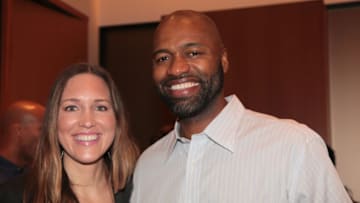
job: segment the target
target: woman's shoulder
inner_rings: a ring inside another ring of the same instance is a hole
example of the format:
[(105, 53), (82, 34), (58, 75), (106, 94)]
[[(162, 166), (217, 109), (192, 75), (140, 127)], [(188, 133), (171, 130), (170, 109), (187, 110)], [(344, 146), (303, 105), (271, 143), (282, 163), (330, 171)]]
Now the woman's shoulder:
[(133, 186), (132, 180), (132, 176), (130, 176), (124, 189), (123, 189), (119, 191), (115, 194), (115, 202), (118, 203), (128, 203), (130, 202), (130, 198)]

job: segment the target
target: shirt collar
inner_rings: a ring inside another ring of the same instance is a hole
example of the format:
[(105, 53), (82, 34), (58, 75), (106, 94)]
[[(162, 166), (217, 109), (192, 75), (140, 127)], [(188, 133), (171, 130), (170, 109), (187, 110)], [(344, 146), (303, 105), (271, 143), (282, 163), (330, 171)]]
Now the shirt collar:
[(220, 146), (229, 151), (232, 152), (234, 151), (237, 132), (239, 127), (239, 122), (242, 116), (245, 109), (238, 98), (234, 95), (231, 95), (225, 98), (228, 103), (224, 108), (206, 128), (204, 131), (209, 137), (211, 139)]
[(174, 129), (167, 134), (166, 136), (170, 137), (169, 138), (169, 140), (167, 152), (165, 156), (165, 160), (169, 160), (168, 159), (172, 153), (174, 149), (177, 142), (185, 138), (181, 138), (179, 134), (179, 129), (180, 125), (178, 121), (176, 121), (175, 124)]
[[(236, 95), (231, 95), (226, 97), (227, 105), (223, 109), (211, 122), (205, 129), (203, 132), (213, 141), (220, 146), (229, 151), (232, 152), (234, 151), (235, 143), (236, 132), (238, 131), (239, 126), (239, 122), (243, 114), (245, 109)], [(168, 134), (170, 140), (167, 151), (166, 160), (167, 160), (173, 151), (175, 146), (176, 146), (177, 142), (184, 142), (184, 138), (180, 137), (179, 131), (180, 127), (180, 124), (177, 120), (175, 123), (174, 130)]]

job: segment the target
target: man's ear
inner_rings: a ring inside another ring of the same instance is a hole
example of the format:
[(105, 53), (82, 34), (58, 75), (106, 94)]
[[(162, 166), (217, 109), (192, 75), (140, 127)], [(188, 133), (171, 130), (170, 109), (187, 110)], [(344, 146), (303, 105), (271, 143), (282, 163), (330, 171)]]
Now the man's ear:
[(222, 53), (221, 60), (223, 71), (224, 73), (228, 73), (227, 72), (229, 68), (229, 63), (228, 59), (227, 50), (224, 48)]

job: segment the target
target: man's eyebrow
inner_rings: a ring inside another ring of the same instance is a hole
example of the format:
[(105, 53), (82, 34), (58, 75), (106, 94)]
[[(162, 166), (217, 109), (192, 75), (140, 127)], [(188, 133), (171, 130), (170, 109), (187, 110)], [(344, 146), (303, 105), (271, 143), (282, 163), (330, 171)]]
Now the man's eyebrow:
[(199, 47), (204, 46), (200, 43), (194, 42), (192, 42), (188, 43), (182, 46), (186, 48), (196, 46), (201, 46)]
[[(203, 45), (203, 44), (196, 42), (189, 42), (191, 43), (187, 43), (182, 46), (182, 47), (187, 48), (197, 46), (202, 47)], [(167, 49), (159, 49), (155, 51), (154, 51), (152, 56), (154, 57), (155, 56), (160, 53), (169, 53), (171, 52)]]
[(153, 57), (160, 53), (168, 53), (170, 52), (166, 49), (159, 49), (155, 51), (154, 51), (152, 55)]

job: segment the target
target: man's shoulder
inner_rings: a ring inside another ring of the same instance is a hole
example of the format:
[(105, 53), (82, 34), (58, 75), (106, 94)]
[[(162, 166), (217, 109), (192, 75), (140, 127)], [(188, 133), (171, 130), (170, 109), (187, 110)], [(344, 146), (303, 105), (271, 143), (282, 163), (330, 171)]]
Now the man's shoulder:
[(140, 159), (146, 159), (151, 158), (155, 155), (162, 155), (167, 153), (169, 148), (172, 144), (175, 138), (174, 139), (173, 130), (166, 135), (161, 138), (144, 150), (145, 151), (141, 154)]
[(164, 164), (168, 157), (169, 153), (171, 153), (170, 149), (171, 149), (172, 144), (171, 143), (173, 139), (171, 133), (168, 134), (157, 141), (142, 152), (137, 162), (135, 170), (135, 176), (133, 177), (136, 177), (140, 174), (146, 174), (151, 175), (147, 172), (151, 171), (155, 171)]
[(308, 139), (312, 139), (315, 137), (319, 137), (319, 135), (305, 124), (299, 122), (291, 118), (281, 118), (271, 115), (257, 112), (247, 109), (244, 117), (243, 118), (248, 125), (246, 128), (247, 131), (260, 131), (265, 132), (274, 136), (285, 136), (291, 138)]
[(9, 160), (2, 156), (0, 156), (0, 168), (13, 169), (17, 169), (18, 167), (13, 163)]

